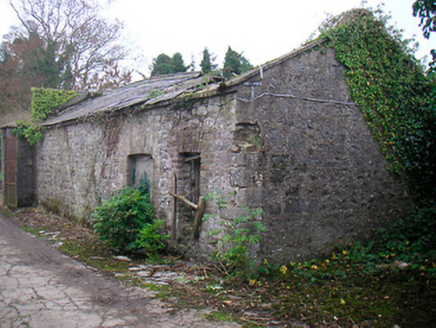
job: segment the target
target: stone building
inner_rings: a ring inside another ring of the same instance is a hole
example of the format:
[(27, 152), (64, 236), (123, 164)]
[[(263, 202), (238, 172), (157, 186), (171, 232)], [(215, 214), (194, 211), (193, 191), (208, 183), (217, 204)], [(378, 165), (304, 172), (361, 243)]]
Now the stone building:
[[(218, 223), (214, 219), (201, 224), (198, 239), (191, 240), (194, 213), (187, 205), (172, 196), (169, 192), (184, 196), (194, 203), (217, 188), (228, 198), (228, 208), (220, 212), (223, 218), (232, 219), (243, 206), (263, 209), (263, 222), (268, 229), (261, 237), (259, 256), (279, 262), (318, 256), (351, 238), (360, 239), (370, 236), (375, 229), (400, 215), (407, 200), (404, 186), (386, 170), (387, 164), (360, 111), (351, 97), (342, 65), (337, 62), (334, 49), (327, 47), (324, 40), (318, 40), (229, 81), (195, 72), (157, 77), (134, 83), (94, 99), (86, 100), (69, 108), (58, 116), (44, 123), (46, 130), (43, 141), (36, 147), (36, 194), (39, 202), (79, 219), (89, 220), (89, 214), (96, 205), (124, 186), (134, 184), (145, 175), (151, 186), (151, 197), (157, 217), (165, 219), (174, 244), (182, 249), (187, 245), (194, 245), (190, 252), (204, 252), (208, 246), (208, 232)], [(206, 214), (218, 211), (212, 202), (206, 202)]]

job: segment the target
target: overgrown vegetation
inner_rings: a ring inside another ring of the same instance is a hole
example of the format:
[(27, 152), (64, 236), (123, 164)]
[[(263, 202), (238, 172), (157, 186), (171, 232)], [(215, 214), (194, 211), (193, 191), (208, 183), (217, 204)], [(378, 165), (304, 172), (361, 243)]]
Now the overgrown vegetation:
[(387, 230), (380, 230), (378, 236), (374, 241), (364, 244), (357, 243), (350, 247), (336, 249), (330, 257), (299, 263), (292, 262), (287, 266), (280, 267), (279, 282), (293, 293), (291, 294), (286, 290), (275, 295), (287, 298), (276, 312), (282, 316), (288, 315), (287, 310), (292, 309), (292, 315), (312, 325), (322, 323), (335, 326), (346, 326), (350, 325), (380, 327), (397, 324), (401, 326), (426, 326), (431, 323), (436, 313), (432, 305), (436, 300), (436, 290), (434, 284), (436, 280), (436, 237), (434, 233), (436, 226), (436, 208), (428, 209), (424, 209), (411, 213), (407, 218), (400, 220)]
[(59, 113), (55, 110), (60, 106), (65, 103), (69, 100), (77, 95), (76, 91), (68, 90), (47, 89), (43, 88), (32, 88), (31, 116), (33, 122), (38, 122), (43, 121), (57, 115)]
[(255, 248), (260, 242), (260, 233), (265, 232), (266, 228), (264, 224), (260, 221), (263, 211), (260, 209), (251, 210), (247, 208), (243, 209), (244, 213), (234, 218), (228, 219), (222, 218), (220, 214), (222, 210), (227, 208), (227, 200), (218, 189), (217, 191), (209, 194), (205, 200), (215, 203), (218, 213), (205, 215), (203, 220), (219, 220), (220, 227), (211, 230), (210, 235), (216, 237), (212, 244), (215, 249), (212, 253), (211, 258), (213, 262), (218, 264), (217, 268), (228, 275), (240, 278), (248, 278), (254, 274), (259, 261), (256, 262)]
[(17, 121), (17, 127), (12, 130), (13, 134), (17, 135), (19, 139), (26, 139), (29, 143), (31, 146), (36, 144), (38, 142), (43, 138), (43, 129), (39, 126), (35, 125), (35, 124), (23, 121)]
[(147, 255), (152, 256), (166, 247), (163, 242), (168, 236), (161, 233), (163, 229), (163, 220), (157, 220), (154, 215), (152, 206), (150, 202), (148, 187), (142, 185), (137, 189), (130, 187), (126, 187), (104, 202), (94, 210), (92, 214), (93, 220), (93, 227), (99, 235), (101, 240), (105, 241), (110, 247), (119, 252), (125, 252), (140, 248), (144, 250)]
[(391, 28), (386, 28), (387, 18), (379, 11), (374, 12), (364, 9), (356, 9), (329, 20), (323, 27), (322, 37), (327, 37), (336, 51), (337, 59), (346, 67), (346, 74), (352, 97), (362, 110), (374, 137), (378, 141), (382, 152), (390, 163), (389, 170), (407, 177), (416, 200), (434, 202), (436, 193), (436, 111), (432, 100), (435, 94), (432, 90), (430, 77), (425, 75), (423, 68), (417, 61), (408, 47), (408, 42), (402, 40), (399, 32)]
[[(413, 15), (420, 18), (420, 22), (419, 26), (422, 28), (423, 34), (425, 38), (429, 39), (432, 32), (436, 32), (436, 2), (433, 0), (416, 0), (413, 4)], [(432, 60), (429, 64), (429, 73), (436, 73), (436, 49), (433, 49), (429, 52), (432, 56)]]
[(74, 91), (59, 90), (39, 88), (32, 88), (31, 118), (32, 122), (18, 121), (16, 122), (18, 126), (13, 131), (19, 138), (26, 139), (30, 145), (34, 145), (43, 138), (43, 129), (38, 123), (58, 114), (57, 108), (78, 94)]

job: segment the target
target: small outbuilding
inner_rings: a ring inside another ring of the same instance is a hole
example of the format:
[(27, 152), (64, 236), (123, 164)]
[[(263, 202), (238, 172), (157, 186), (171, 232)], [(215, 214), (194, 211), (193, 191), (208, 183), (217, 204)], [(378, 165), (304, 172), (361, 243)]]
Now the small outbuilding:
[[(56, 117), (44, 122), (44, 138), (36, 147), (36, 192), (38, 201), (80, 220), (89, 220), (92, 209), (124, 186), (137, 184), (140, 178), (146, 176), (151, 187), (151, 197), (156, 216), (165, 220), (174, 247), (199, 255), (209, 251), (209, 231), (218, 224), (214, 218), (196, 226), (192, 209), (173, 194), (182, 196), (197, 205), (201, 197), (218, 190), (226, 197), (228, 205), (220, 214), (222, 218), (232, 219), (245, 207), (263, 209), (262, 220), (267, 229), (261, 236), (258, 256), (278, 263), (320, 255), (349, 240), (367, 238), (379, 227), (400, 215), (408, 201), (405, 185), (386, 170), (387, 164), (360, 111), (350, 95), (343, 66), (335, 59), (335, 50), (326, 45), (326, 40), (321, 39), (310, 43), (297, 50), (228, 81), (196, 72), (160, 76), (134, 83), (98, 97), (75, 104)], [(206, 214), (219, 211), (214, 203), (206, 202)]]

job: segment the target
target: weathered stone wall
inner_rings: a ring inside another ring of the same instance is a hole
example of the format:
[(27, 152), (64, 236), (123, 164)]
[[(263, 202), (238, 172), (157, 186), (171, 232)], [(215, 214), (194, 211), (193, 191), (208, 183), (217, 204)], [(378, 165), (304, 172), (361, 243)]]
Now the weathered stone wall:
[[(401, 210), (406, 202), (403, 189), (399, 182), (386, 171), (386, 163), (371, 135), (359, 109), (353, 104), (345, 105), (337, 102), (352, 103), (342, 66), (337, 63), (332, 49), (320, 49), (304, 53), (263, 72), (263, 80), (259, 75), (248, 82), (261, 82), (261, 86), (240, 85), (229, 89), (229, 93), (196, 101), (193, 106), (134, 110), (112, 118), (103, 117), (92, 122), (56, 126), (50, 129), (38, 149), (37, 162), (38, 167), (37, 186), (39, 200), (72, 216), (88, 220), (93, 207), (132, 180), (132, 162), (142, 159), (151, 187), (152, 199), (157, 216), (165, 219), (174, 244), (179, 250), (198, 255), (210, 251), (208, 231), (218, 226), (219, 219), (210, 219), (203, 223), (199, 241), (190, 249), (193, 212), (186, 205), (169, 195), (169, 191), (192, 198), (204, 196), (218, 188), (228, 200), (228, 208), (220, 211), (221, 218), (233, 219), (242, 206), (261, 207), (264, 211), (263, 220), (269, 230), (261, 238), (260, 256), (280, 262), (320, 255), (350, 238), (366, 238), (377, 227), (402, 214)], [(196, 157), (200, 155), (199, 179), (193, 177), (196, 169)], [(206, 213), (217, 213), (217, 208), (209, 201)]]
[[(334, 50), (322, 48), (291, 59), (265, 72), (262, 86), (255, 87), (254, 94), (256, 100), (252, 101), (250, 86), (238, 94), (239, 99), (237, 113), (238, 121), (258, 126), (262, 148), (248, 160), (246, 166), (252, 168), (245, 173), (248, 199), (247, 203), (264, 209), (265, 222), (270, 232), (262, 240), (262, 254), (283, 262), (326, 253), (335, 245), (344, 243), (349, 239), (364, 239), (373, 233), (375, 229), (402, 215), (402, 210), (407, 202), (404, 186), (386, 170), (387, 164), (379, 151), (379, 147), (373, 139), (360, 111), (356, 106), (339, 104), (335, 102), (352, 102), (342, 66), (335, 59)], [(256, 180), (260, 175), (262, 188)], [(259, 80), (258, 76), (251, 81)]]
[(146, 154), (153, 159), (152, 177), (148, 177), (151, 186), (151, 196), (157, 216), (166, 220), (167, 226), (173, 235), (173, 242), (189, 243), (193, 224), (191, 214), (186, 204), (176, 200), (167, 192), (171, 191), (191, 198), (186, 193), (187, 176), (185, 159), (191, 154), (200, 154), (199, 191), (201, 195), (205, 195), (218, 187), (229, 193), (231, 189), (227, 172), (231, 162), (228, 151), (231, 147), (235, 105), (234, 94), (200, 100), (191, 108), (160, 108), (149, 110), (138, 111), (133, 115), (126, 115), (110, 118), (102, 117), (95, 121), (68, 125), (58, 125), (49, 129), (45, 134), (44, 140), (38, 147), (37, 163), (38, 167), (37, 183), (38, 199), (49, 207), (81, 220), (89, 221), (89, 214), (99, 201), (106, 199), (115, 191), (127, 185), (131, 176), (129, 172), (129, 163), (135, 154)]

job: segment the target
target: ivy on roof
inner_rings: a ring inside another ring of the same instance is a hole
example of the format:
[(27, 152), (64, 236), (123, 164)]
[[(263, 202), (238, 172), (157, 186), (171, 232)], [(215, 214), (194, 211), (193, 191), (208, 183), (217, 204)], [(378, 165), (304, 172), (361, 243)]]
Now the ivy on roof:
[(77, 96), (77, 92), (70, 90), (44, 89), (46, 88), (32, 88), (31, 119), (36, 122), (40, 122), (48, 119), (48, 118), (56, 116), (58, 113), (58, 108), (74, 97)]

